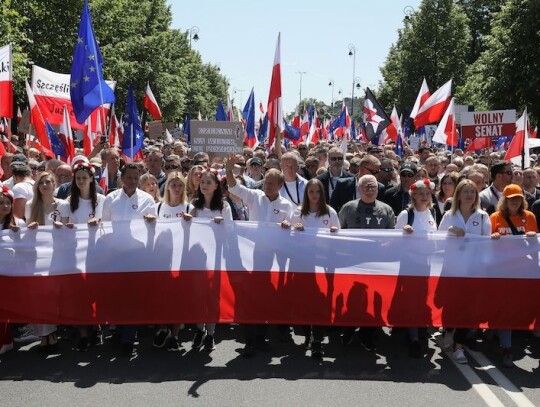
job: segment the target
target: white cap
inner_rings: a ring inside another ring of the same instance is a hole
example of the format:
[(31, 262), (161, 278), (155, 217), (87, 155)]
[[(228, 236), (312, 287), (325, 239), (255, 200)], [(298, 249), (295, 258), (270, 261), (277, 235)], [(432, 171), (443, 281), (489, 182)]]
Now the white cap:
[(88, 164), (89, 162), (88, 158), (86, 156), (82, 155), (78, 155), (74, 157), (71, 163), (72, 166), (78, 162), (83, 162)]

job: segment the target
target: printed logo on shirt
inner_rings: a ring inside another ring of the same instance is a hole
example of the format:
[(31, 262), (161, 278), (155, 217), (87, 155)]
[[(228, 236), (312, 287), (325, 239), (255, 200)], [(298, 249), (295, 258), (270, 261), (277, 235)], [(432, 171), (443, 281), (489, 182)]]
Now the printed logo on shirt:
[(328, 225), (329, 221), (327, 220), (323, 220), (323, 224), (326, 225)]
[(277, 209), (275, 209), (272, 211), (276, 214), (279, 214), (281, 212)]
[(479, 225), (479, 222), (478, 221), (473, 221), (472, 223), (474, 227), (475, 225), (475, 227)]
[(136, 204), (132, 205), (132, 209), (135, 210), (139, 209), (138, 208), (138, 206), (139, 205)]

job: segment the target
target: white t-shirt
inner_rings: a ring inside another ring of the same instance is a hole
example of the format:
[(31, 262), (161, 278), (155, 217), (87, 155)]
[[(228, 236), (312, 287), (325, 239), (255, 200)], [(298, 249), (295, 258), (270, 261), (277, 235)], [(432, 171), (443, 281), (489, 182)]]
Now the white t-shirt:
[(14, 197), (14, 199), (24, 199), (27, 201), (31, 201), (33, 197), (33, 189), (34, 181), (24, 181), (18, 183), (13, 186), (12, 190)]
[(123, 188), (120, 188), (107, 195), (103, 205), (103, 209), (102, 220), (106, 221), (127, 220), (141, 219), (146, 215), (156, 215), (156, 205), (153, 197), (149, 194), (137, 188), (135, 192), (131, 197), (127, 196)]
[(199, 209), (194, 209), (196, 208), (191, 209), (192, 215), (193, 213), (195, 217), (212, 219), (216, 217), (223, 217), (224, 221), (233, 221), (231, 209), (228, 203), (224, 202), (222, 211), (216, 210), (211, 210), (207, 208)]
[[(44, 225), (52, 225), (54, 221), (60, 221), (61, 215), (60, 217), (59, 206), (65, 205), (66, 201), (59, 199), (55, 198), (56, 202), (56, 209), (52, 212), (44, 215)], [(32, 222), (29, 221), (31, 214), (31, 201), (27, 201), (25, 207), (25, 217), (27, 224)]]
[(92, 216), (92, 209), (91, 200), (79, 198), (79, 207), (75, 212), (71, 212), (70, 203), (70, 198), (62, 204), (58, 206), (61, 218), (69, 218), (69, 222), (75, 224), (80, 224), (87, 223), (90, 218), (94, 216), (97, 220), (102, 218), (103, 204), (105, 200), (105, 196), (97, 193), (97, 205), (95, 211)]
[[(415, 231), (437, 231), (437, 225), (429, 209), (420, 212), (413, 208), (414, 215), (413, 225), (411, 225)], [(408, 210), (403, 210), (398, 216), (396, 222), (395, 229), (403, 229), (404, 226), (407, 225), (408, 217)]]
[(248, 208), (249, 209), (250, 221), (259, 221), (276, 223), (280, 223), (284, 220), (290, 220), (293, 211), (293, 207), (291, 203), (280, 195), (273, 201), (270, 201), (263, 191), (256, 189), (249, 189), (238, 183), (234, 187), (230, 187), (229, 191), (233, 194), (241, 198)]
[(157, 205), (157, 212), (158, 218), (169, 219), (182, 218), (182, 214), (189, 212), (188, 205), (190, 210), (193, 205), (185, 203), (173, 207), (168, 204), (164, 202)]
[(329, 214), (318, 217), (315, 213), (311, 212), (306, 215), (302, 215), (299, 207), (294, 212), (292, 216), (291, 223), (293, 226), (297, 223), (301, 223), (305, 228), (323, 228), (328, 229), (331, 227), (341, 228), (338, 216), (336, 212), (332, 207), (328, 206)]

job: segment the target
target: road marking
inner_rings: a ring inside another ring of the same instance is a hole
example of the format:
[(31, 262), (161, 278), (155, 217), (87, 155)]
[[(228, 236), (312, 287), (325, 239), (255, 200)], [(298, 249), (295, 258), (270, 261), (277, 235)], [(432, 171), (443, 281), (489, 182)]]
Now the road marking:
[(515, 403), (518, 407), (534, 407), (535, 405), (524, 395), (522, 391), (515, 386), (498, 368), (494, 366), (486, 356), (480, 352), (474, 351), (467, 349), (469, 353), (476, 361), (490, 376), (499, 386)]
[(453, 357), (453, 351), (445, 350), (443, 346), (443, 334), (435, 337), (437, 343), (441, 350), (456, 367), (470, 384), (477, 393), (485, 402), (490, 407), (502, 407), (506, 406), (502, 402), (489, 387), (488, 385), (484, 383), (471, 367), (467, 364), (460, 364), (455, 361)]

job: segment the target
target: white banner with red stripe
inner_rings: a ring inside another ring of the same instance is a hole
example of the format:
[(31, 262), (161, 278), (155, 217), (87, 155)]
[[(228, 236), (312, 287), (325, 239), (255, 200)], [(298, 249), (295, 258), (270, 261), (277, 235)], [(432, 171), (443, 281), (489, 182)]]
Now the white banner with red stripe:
[(540, 328), (540, 275), (538, 239), (512, 236), (494, 240), (484, 237), (448, 237), (443, 233), (405, 235), (400, 231), (341, 230), (337, 233), (321, 230), (292, 231), (281, 229), (278, 225), (250, 222), (234, 222), (219, 224), (197, 218), (189, 222), (176, 219), (149, 224), (141, 221), (105, 223), (93, 229), (80, 224), (73, 230), (41, 227), (37, 230), (3, 231), (0, 236), (0, 321), (23, 322), (50, 322), (67, 324), (126, 323), (217, 322), (346, 325), (485, 327), (524, 329)]
[[(84, 129), (86, 124), (79, 124), (76, 119), (74, 114), (70, 97), (70, 74), (63, 74), (50, 71), (33, 64), (32, 71), (32, 87), (37, 103), (44, 118), (48, 120), (52, 125), (60, 125), (63, 120), (63, 106), (66, 105), (70, 116), (70, 122), (73, 129)], [(91, 131), (95, 131), (95, 124), (97, 121), (97, 111), (92, 112), (92, 122), (94, 126)], [(115, 89), (116, 82), (112, 81), (106, 81), (110, 88)], [(110, 107), (108, 103), (104, 105), (104, 114), (108, 115)]]
[(13, 85), (12, 72), (13, 68), (12, 57), (12, 44), (10, 44), (0, 47), (0, 117), (13, 118)]

